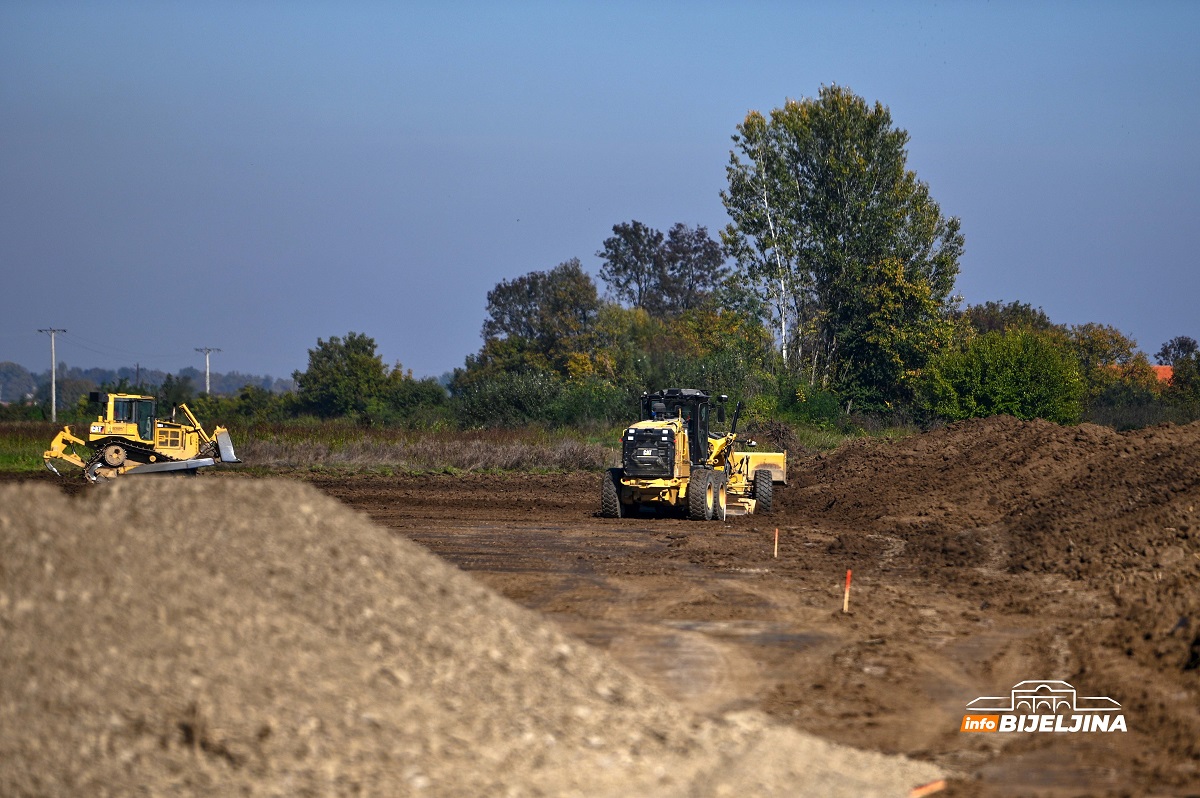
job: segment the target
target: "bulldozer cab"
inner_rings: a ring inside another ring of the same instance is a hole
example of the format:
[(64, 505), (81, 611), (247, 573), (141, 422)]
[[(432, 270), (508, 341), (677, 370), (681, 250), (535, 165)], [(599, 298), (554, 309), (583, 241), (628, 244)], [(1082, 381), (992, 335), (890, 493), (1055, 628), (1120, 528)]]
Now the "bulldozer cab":
[(710, 396), (708, 392), (695, 389), (667, 389), (667, 390), (644, 394), (641, 403), (643, 420), (662, 420), (681, 418), (687, 433), (690, 463), (697, 464), (706, 462), (708, 455)]
[(133, 396), (109, 395), (109, 421), (136, 425), (138, 437), (144, 441), (153, 441), (153, 435), (155, 416), (155, 400), (149, 397)]

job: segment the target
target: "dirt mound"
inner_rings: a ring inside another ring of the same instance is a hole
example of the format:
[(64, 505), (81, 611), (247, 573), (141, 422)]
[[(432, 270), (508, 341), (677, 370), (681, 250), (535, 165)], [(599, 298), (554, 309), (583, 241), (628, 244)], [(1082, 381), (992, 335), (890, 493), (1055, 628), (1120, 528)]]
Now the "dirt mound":
[[(954, 424), (934, 432), (897, 441), (859, 441), (813, 459), (799, 469), (801, 490), (781, 491), (777, 505), (784, 516), (816, 517), (847, 530), (895, 533), (920, 546), (922, 538), (937, 538), (945, 556), (928, 561), (927, 566), (999, 564), (1008, 569), (1059, 573), (1074, 578), (1107, 573), (1113, 568), (1179, 562), (1186, 541), (1193, 539), (1196, 508), (1200, 503), (1200, 423), (1181, 427), (1164, 426), (1121, 434), (1093, 425), (1070, 427), (1002, 417)], [(1004, 531), (1004, 550), (998, 553), (985, 537), (968, 533), (995, 527)]]
[(1033, 501), (1056, 475), (1070, 474), (1076, 462), (1090, 455), (1095, 447), (1117, 437), (1111, 430), (1090, 425), (1071, 428), (1040, 421), (1022, 422), (1008, 416), (957, 423), (932, 432), (893, 441), (868, 439), (848, 443), (831, 453), (818, 455), (794, 471), (811, 490), (781, 492), (779, 507), (784, 512), (807, 512), (815, 509), (851, 528), (915, 522), (948, 526), (983, 526), (1003, 518), (1017, 505)]
[(770, 723), (756, 712), (702, 720), (661, 697), (596, 652), (424, 551), (305, 486), (273, 480), (126, 480), (74, 499), (43, 485), (0, 485), (0, 795), (240, 794), (253, 795), (903, 795), (908, 787), (937, 777), (931, 766), (842, 748)]
[(1001, 417), (957, 423), (927, 434), (894, 442), (860, 441), (811, 460), (799, 491), (781, 492), (779, 505), (784, 515), (813, 519), (845, 531), (834, 545), (850, 553), (870, 555), (880, 540), (857, 533), (872, 532), (905, 542), (909, 562), (942, 581), (962, 578), (953, 568), (972, 567), (1059, 575), (1111, 594), (1117, 605), (1138, 632), (1119, 632), (1114, 639), (1149, 662), (1167, 658), (1192, 669), (1200, 651), (1200, 524), (1200, 422), (1181, 427), (1169, 425), (1122, 433), (1091, 425), (1072, 427)]
[[(1200, 761), (1200, 718), (1187, 697), (1200, 689), (1200, 425), (1167, 425), (1123, 433), (1089, 425), (1066, 427), (1003, 417), (958, 423), (901, 441), (857, 441), (794, 469), (799, 485), (778, 493), (779, 522), (835, 531), (825, 552), (865, 573), (908, 571), (939, 589), (979, 600), (981, 608), (999, 604), (1009, 614), (1039, 615), (1063, 593), (1086, 614), (1038, 633), (1049, 662), (1071, 663), (1066, 678), (1098, 678), (1129, 686), (1128, 705), (1169, 762)], [(1008, 577), (1030, 576), (1022, 583)]]

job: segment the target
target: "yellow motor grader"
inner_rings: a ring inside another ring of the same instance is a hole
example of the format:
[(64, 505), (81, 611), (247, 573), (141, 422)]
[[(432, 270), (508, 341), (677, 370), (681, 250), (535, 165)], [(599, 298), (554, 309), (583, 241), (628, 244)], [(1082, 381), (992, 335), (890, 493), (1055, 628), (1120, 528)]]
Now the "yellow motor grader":
[[(86, 481), (93, 483), (109, 480), (126, 473), (137, 474), (176, 473), (195, 474), (197, 469), (219, 463), (238, 463), (228, 431), (223, 427), (216, 427), (212, 436), (206, 432), (185, 404), (178, 407), (186, 421), (176, 422), (174, 410), (169, 419), (158, 419), (155, 397), (132, 394), (113, 393), (106, 396), (93, 392), (89, 397), (90, 401), (101, 404), (105, 412), (88, 425), (86, 437), (75, 436), (70, 426), (65, 426), (53, 440), (43, 456), (47, 469), (58, 475), (53, 461), (59, 460), (81, 468)], [(74, 447), (87, 447), (79, 454)]]
[[(601, 488), (601, 517), (625, 517), (642, 509), (675, 510), (694, 520), (724, 520), (727, 514), (748, 514), (772, 510), (774, 483), (786, 483), (786, 452), (734, 452), (741, 403), (736, 406), (728, 434), (710, 434), (709, 426), (712, 397), (704, 390), (671, 388), (641, 396), (641, 419), (622, 433), (621, 467), (609, 470), (603, 477)], [(717, 421), (724, 423), (726, 395), (717, 396)]]

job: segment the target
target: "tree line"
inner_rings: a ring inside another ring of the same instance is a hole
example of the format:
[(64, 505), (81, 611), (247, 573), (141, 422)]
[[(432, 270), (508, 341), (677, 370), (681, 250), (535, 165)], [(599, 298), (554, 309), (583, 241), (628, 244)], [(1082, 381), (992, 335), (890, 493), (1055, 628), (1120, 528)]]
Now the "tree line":
[(1175, 372), (1164, 382), (1131, 338), (1105, 324), (1057, 325), (1042, 310), (1016, 300), (962, 307), (954, 288), (965, 243), (958, 218), (944, 214), (925, 183), (907, 166), (908, 133), (893, 124), (888, 109), (835, 85), (764, 115), (752, 111), (736, 129), (722, 198), (731, 220), (714, 241), (705, 228), (676, 224), (666, 234), (635, 220), (617, 224), (598, 252), (605, 297), (575, 259), (501, 283), (488, 295), (482, 348), (456, 372), (449, 388), (465, 419), (486, 424), (561, 417), (564, 403), (578, 420), (622, 418), (642, 390), (676, 384), (720, 390), (746, 400), (751, 419), (778, 418), (846, 426), (856, 415), (922, 423), (1004, 413), (1068, 423), (1086, 419), (1121, 427), (1200, 417), (1195, 341), (1182, 335), (1164, 344), (1155, 359)]
[[(1039, 308), (1017, 301), (965, 306), (954, 291), (965, 243), (958, 217), (946, 215), (907, 162), (908, 133), (894, 125), (889, 109), (835, 85), (765, 114), (752, 110), (735, 129), (721, 198), (731, 220), (714, 238), (704, 226), (676, 223), (664, 232), (636, 220), (617, 223), (595, 253), (601, 261), (599, 286), (577, 258), (501, 281), (488, 293), (480, 347), (445, 381), (415, 378), (399, 364), (386, 365), (364, 332), (316, 340), (305, 370), (292, 374), (296, 390), (280, 394), (249, 384), (232, 397), (200, 397), (209, 412), (252, 419), (345, 418), (359, 423), (457, 427), (610, 424), (628, 419), (642, 390), (673, 386), (709, 388), (742, 399), (750, 422), (778, 419), (847, 427), (864, 418), (923, 423), (1004, 413), (1068, 423), (1086, 419), (1123, 427), (1200, 418), (1200, 356), (1194, 339), (1181, 335), (1163, 344), (1155, 359), (1173, 370), (1173, 378), (1163, 381), (1133, 340), (1107, 324), (1057, 325)], [(173, 402), (184, 389), (167, 379), (159, 388), (163, 401)]]
[[(60, 416), (76, 417), (92, 391), (106, 391), (156, 395), (163, 404), (172, 405), (193, 401), (201, 394), (205, 380), (204, 371), (191, 367), (186, 367), (173, 374), (159, 369), (128, 367), (113, 369), (95, 367), (84, 368), (60, 362), (57, 369), (56, 397)], [(51, 371), (33, 372), (14, 362), (0, 362), (0, 419), (9, 420), (50, 418)], [(232, 371), (210, 373), (209, 380), (214, 396), (236, 396), (247, 386), (280, 395), (294, 390), (294, 380)]]

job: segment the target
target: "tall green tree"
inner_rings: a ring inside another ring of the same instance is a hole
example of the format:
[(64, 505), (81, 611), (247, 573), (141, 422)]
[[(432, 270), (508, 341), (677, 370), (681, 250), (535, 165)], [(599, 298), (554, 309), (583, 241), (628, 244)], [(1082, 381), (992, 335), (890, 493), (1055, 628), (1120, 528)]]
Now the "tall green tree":
[(1002, 332), (1007, 329), (1018, 328), (1047, 331), (1061, 327), (1054, 324), (1042, 308), (1035, 308), (1030, 304), (1014, 300), (1008, 303), (989, 301), (982, 304), (967, 306), (963, 315), (975, 331), (982, 333), (997, 331)]
[[(870, 289), (892, 278), (879, 276), (891, 264), (900, 264), (904, 285), (928, 287), (928, 300), (918, 304), (929, 313), (946, 316), (956, 303), (952, 293), (964, 244), (958, 219), (944, 216), (926, 186), (907, 166), (908, 132), (894, 126), (888, 109), (877, 102), (872, 106), (843, 86), (823, 87), (816, 99), (789, 101), (766, 117), (753, 111), (738, 128), (727, 172), (729, 187), (721, 195), (732, 220), (722, 237), (746, 278), (760, 287), (764, 299), (772, 303), (780, 326), (782, 351), (810, 369), (812, 379), (847, 384), (859, 393), (885, 395), (891, 386), (859, 382), (878, 370), (875, 363), (852, 363), (852, 358), (893, 356), (852, 339), (864, 329), (863, 319), (881, 312), (881, 293)], [(918, 347), (907, 352), (902, 370), (918, 369), (933, 352)], [(929, 325), (933, 319), (908, 315), (912, 324)]]
[(1189, 408), (1191, 418), (1200, 418), (1200, 352), (1194, 351), (1188, 354), (1177, 357), (1172, 364), (1173, 370), (1173, 375), (1166, 394), (1168, 399)]
[(788, 364), (790, 351), (796, 350), (802, 363), (805, 342), (813, 331), (819, 305), (811, 275), (798, 261), (798, 249), (802, 241), (796, 234), (796, 224), (785, 216), (798, 202), (789, 173), (786, 147), (781, 128), (756, 111), (751, 111), (738, 129), (727, 169), (728, 189), (720, 195), (733, 221), (721, 234), (725, 247), (735, 259), (746, 283), (758, 289), (759, 296), (774, 316), (783, 362)]
[(928, 282), (910, 279), (901, 262), (888, 258), (870, 273), (870, 281), (862, 286), (861, 312), (850, 316), (844, 337), (843, 361), (846, 377), (843, 393), (864, 411), (885, 411), (913, 400), (915, 382), (930, 355), (946, 349), (954, 338), (954, 321), (941, 311)]
[(161, 385), (155, 392), (160, 406), (160, 412), (167, 412), (168, 408), (176, 407), (181, 404), (192, 402), (195, 396), (195, 386), (190, 377), (184, 376), (177, 378), (173, 375), (168, 374)]
[(665, 234), (634, 220), (612, 226), (614, 235), (603, 241), (603, 248), (596, 253), (604, 262), (599, 274), (615, 298), (631, 307), (643, 309), (657, 318), (666, 318), (701, 307), (721, 286), (728, 274), (725, 264), (726, 258), (721, 244), (710, 236), (706, 227), (699, 225), (694, 228), (678, 222)]
[(613, 226), (613, 235), (604, 240), (602, 249), (595, 254), (605, 262), (600, 271), (600, 276), (610, 288), (617, 299), (635, 307), (646, 308), (659, 281), (663, 266), (662, 261), (663, 234), (636, 220), (626, 223), (620, 223)]
[(548, 271), (532, 272), (512, 280), (501, 281), (487, 296), (487, 317), (481, 330), (485, 345), (479, 354), (468, 359), (468, 370), (504, 371), (513, 370), (566, 372), (566, 364), (571, 354), (588, 351), (601, 302), (595, 284), (577, 259), (571, 259)]
[(660, 276), (661, 296), (661, 312), (665, 315), (673, 315), (701, 308), (721, 286), (728, 274), (725, 254), (720, 243), (711, 238), (706, 227), (699, 225), (693, 228), (677, 222), (668, 232), (662, 248), (662, 271)]
[(1069, 326), (1067, 330), (1067, 339), (1079, 362), (1080, 370), (1086, 389), (1086, 400), (1091, 404), (1120, 386), (1138, 386), (1145, 391), (1152, 391), (1158, 387), (1156, 378), (1146, 355), (1137, 349), (1137, 342), (1112, 326), (1096, 323)]
[(1196, 340), (1188, 336), (1177, 336), (1163, 344), (1155, 356), (1156, 362), (1161, 365), (1174, 365), (1177, 361), (1195, 354), (1200, 348)]
[(334, 335), (327, 341), (318, 338), (316, 347), (308, 350), (308, 368), (304, 371), (294, 371), (293, 376), (297, 386), (297, 396), (302, 406), (320, 417), (352, 416), (361, 417), (372, 402), (378, 400), (387, 384), (388, 370), (376, 350), (376, 340), (364, 334), (349, 331), (344, 340)]

